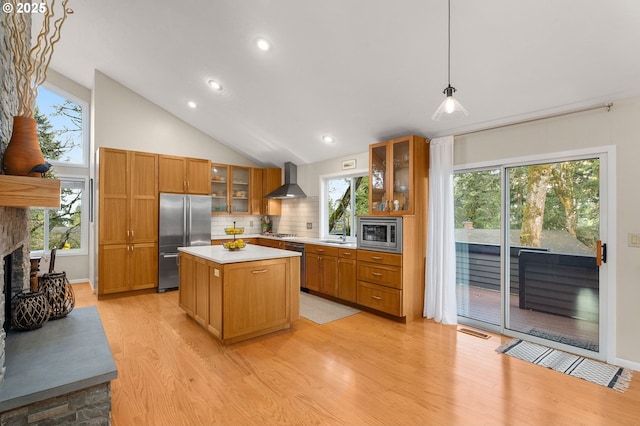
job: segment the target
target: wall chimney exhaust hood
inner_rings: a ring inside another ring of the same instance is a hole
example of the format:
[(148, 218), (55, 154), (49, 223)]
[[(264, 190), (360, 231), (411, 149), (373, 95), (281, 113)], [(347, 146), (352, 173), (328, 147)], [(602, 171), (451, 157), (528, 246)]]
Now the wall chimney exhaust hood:
[(297, 184), (297, 166), (289, 161), (284, 164), (285, 181), (283, 185), (265, 196), (266, 198), (277, 199), (307, 198), (304, 192)]

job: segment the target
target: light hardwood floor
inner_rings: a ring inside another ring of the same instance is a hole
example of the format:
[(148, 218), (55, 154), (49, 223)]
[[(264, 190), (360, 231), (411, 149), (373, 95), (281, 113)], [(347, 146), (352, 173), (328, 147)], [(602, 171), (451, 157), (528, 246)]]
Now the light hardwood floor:
[(628, 390), (622, 393), (494, 352), (506, 338), (496, 335), (486, 340), (457, 332), (456, 328), (424, 320), (401, 324), (364, 312), (322, 326), (301, 318), (289, 330), (224, 347), (186, 316), (178, 307), (177, 292), (156, 293), (116, 299), (97, 301), (88, 284), (75, 284), (76, 307), (97, 305), (118, 369), (118, 378), (112, 382), (112, 425), (260, 425), (265, 424), (398, 425), (589, 425), (640, 424), (640, 387), (636, 376)]

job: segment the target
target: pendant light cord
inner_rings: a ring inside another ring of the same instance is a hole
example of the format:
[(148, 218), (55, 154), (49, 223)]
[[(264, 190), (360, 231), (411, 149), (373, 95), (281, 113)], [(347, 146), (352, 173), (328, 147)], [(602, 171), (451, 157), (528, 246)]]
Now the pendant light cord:
[(448, 0), (448, 84), (450, 87), (451, 83), (450, 74), (451, 52), (451, 0)]

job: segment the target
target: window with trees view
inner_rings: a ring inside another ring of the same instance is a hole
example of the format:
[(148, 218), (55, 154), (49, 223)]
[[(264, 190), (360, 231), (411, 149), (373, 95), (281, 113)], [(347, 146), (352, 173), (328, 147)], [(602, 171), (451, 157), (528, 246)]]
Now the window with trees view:
[(84, 172), (76, 166), (87, 167), (87, 105), (83, 102), (69, 99), (71, 96), (62, 96), (42, 86), (39, 90), (34, 114), (37, 124), (40, 146), (46, 160), (54, 165), (47, 177), (59, 179), (61, 183), (61, 209), (30, 209), (30, 242), (32, 251), (48, 251), (54, 248), (72, 251), (86, 251), (87, 230), (83, 212), (83, 204), (88, 176), (88, 170)]
[(328, 234), (335, 235), (355, 236), (355, 216), (368, 214), (369, 178), (367, 174), (363, 176), (341, 177), (328, 179), (325, 181), (326, 207), (327, 216), (324, 220), (327, 225)]

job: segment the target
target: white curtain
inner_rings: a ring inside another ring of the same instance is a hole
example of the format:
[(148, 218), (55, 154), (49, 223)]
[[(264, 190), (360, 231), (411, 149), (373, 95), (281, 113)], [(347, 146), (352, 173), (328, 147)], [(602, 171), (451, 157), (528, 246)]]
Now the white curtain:
[(454, 219), (453, 186), (453, 150), (454, 140), (453, 135), (434, 139), (430, 141), (429, 189), (427, 248), (424, 316), (446, 324), (457, 324), (457, 319)]

